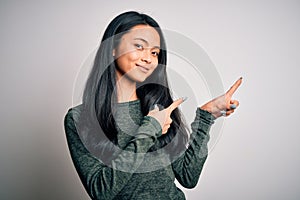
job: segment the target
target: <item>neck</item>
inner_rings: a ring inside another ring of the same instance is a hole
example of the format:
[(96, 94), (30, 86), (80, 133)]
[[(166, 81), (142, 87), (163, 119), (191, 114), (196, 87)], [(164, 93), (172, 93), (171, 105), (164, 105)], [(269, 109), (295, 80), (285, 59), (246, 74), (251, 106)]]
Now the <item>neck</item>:
[(117, 73), (117, 84), (116, 82), (117, 89), (118, 103), (124, 102), (133, 101), (138, 99), (136, 92), (136, 82), (131, 80), (124, 75), (123, 76)]

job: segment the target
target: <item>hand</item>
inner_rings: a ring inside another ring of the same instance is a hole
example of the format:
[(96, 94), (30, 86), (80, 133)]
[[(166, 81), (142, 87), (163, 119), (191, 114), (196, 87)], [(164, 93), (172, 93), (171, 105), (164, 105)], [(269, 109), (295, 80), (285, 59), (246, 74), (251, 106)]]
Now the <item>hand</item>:
[(172, 122), (171, 115), (172, 111), (176, 109), (185, 99), (184, 98), (180, 98), (175, 101), (168, 107), (160, 111), (157, 105), (155, 105), (155, 108), (149, 112), (147, 116), (149, 116), (153, 117), (160, 123), (162, 130), (162, 134), (168, 133), (167, 132)]
[(232, 100), (232, 97), (235, 92), (241, 84), (242, 82), (242, 77), (236, 81), (226, 93), (210, 101), (200, 108), (209, 112), (216, 118), (222, 116), (222, 112), (226, 113), (225, 114), (225, 116), (228, 116), (233, 113), (235, 109), (239, 106), (239, 102), (236, 100)]

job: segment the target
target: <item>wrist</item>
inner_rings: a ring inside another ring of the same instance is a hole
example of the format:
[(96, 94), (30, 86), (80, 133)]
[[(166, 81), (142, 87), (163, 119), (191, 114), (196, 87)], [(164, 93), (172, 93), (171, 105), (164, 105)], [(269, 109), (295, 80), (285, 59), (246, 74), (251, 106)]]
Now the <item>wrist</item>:
[(213, 110), (213, 106), (211, 102), (209, 102), (200, 107), (200, 109), (201, 109), (210, 113), (215, 119), (219, 117), (216, 111), (217, 110)]
[(212, 106), (208, 104), (210, 103), (207, 103), (203, 105), (199, 108), (206, 111), (210, 113), (212, 113), (211, 107)]

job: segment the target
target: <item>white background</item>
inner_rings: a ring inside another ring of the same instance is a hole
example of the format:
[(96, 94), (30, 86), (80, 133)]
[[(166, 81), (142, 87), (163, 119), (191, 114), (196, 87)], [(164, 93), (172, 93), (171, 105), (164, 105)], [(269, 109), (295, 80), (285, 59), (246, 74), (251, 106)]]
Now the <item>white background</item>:
[[(167, 1), (156, 0), (148, 1), (95, 1), (8, 1), (0, 1), (0, 46), (1, 130), (0, 150), (1, 162), (0, 169), (1, 199), (89, 199), (75, 171), (68, 150), (63, 125), (63, 117), (72, 104), (73, 85), (80, 67), (88, 56), (97, 46), (108, 23), (119, 13), (129, 10), (136, 10), (148, 14), (157, 20), (162, 28), (176, 31), (187, 36), (204, 48), (219, 72), (226, 89), (240, 76), (244, 76), (244, 82), (234, 96), (241, 104), (237, 112), (226, 120), (218, 143), (209, 156), (197, 187), (191, 190), (185, 190), (187, 199), (220, 200), (218, 199), (247, 200), (283, 199), (296, 200), (300, 199), (300, 178), (299, 174), (300, 162), (299, 100), (300, 34), (300, 1), (267, 1)], [(200, 104), (210, 100), (200, 95)]]

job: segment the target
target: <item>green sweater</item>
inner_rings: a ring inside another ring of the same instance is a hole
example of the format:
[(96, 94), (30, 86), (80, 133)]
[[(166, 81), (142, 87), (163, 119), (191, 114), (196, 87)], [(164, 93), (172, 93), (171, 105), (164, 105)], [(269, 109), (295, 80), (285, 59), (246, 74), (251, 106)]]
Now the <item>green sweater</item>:
[(79, 117), (81, 111), (82, 105), (70, 109), (66, 115), (64, 121), (66, 136), (71, 156), (78, 174), (87, 192), (92, 199), (141, 199), (145, 200), (152, 199), (158, 200), (177, 199), (185, 199), (184, 193), (174, 184), (175, 177), (183, 187), (190, 188), (195, 187), (199, 179), (200, 174), (207, 157), (207, 143), (209, 139), (209, 130), (215, 119), (209, 112), (197, 108), (195, 120), (191, 125), (192, 131), (190, 138), (189, 145), (186, 151), (175, 160), (170, 160), (170, 156), (165, 153), (163, 149), (155, 153), (146, 153), (162, 134), (161, 128), (159, 123), (155, 118), (147, 116), (143, 116), (141, 112), (140, 100), (123, 103), (119, 103), (115, 119), (117, 125), (118, 135), (118, 142), (120, 150), (117, 156), (112, 162), (110, 167), (107, 166), (89, 152), (82, 143), (77, 132), (75, 124)]

